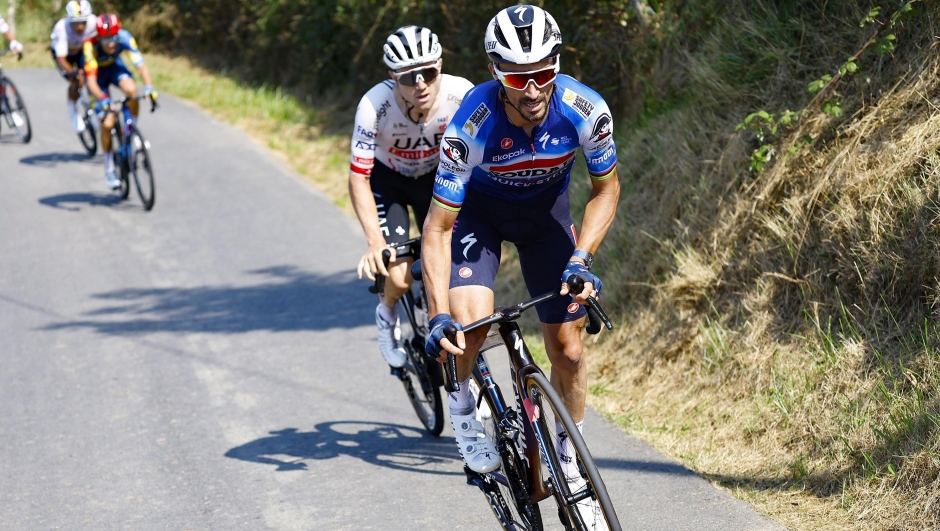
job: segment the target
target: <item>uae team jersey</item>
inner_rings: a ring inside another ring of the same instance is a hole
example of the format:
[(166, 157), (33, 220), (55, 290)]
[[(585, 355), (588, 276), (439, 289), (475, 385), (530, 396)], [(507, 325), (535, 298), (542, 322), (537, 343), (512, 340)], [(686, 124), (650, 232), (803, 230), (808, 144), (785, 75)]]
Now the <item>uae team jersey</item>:
[(67, 19), (60, 19), (54, 26), (51, 36), (51, 46), (56, 57), (74, 56), (80, 54), (82, 50), (82, 43), (86, 40), (96, 36), (96, 26), (93, 19), (86, 23), (85, 30), (83, 34), (76, 33)]
[(5, 33), (10, 30), (10, 27), (8, 23), (4, 20), (2, 16), (0, 16), (0, 34)]
[(393, 80), (387, 80), (370, 89), (362, 98), (357, 109), (351, 144), (351, 172), (369, 176), (376, 160), (405, 177), (417, 177), (434, 171), (438, 165), (441, 139), (448, 124), (459, 107), (464, 96), (474, 85), (464, 78), (442, 74), (440, 78), (441, 88), (440, 93), (441, 103), (436, 115), (427, 122), (416, 124), (404, 115), (395, 100)]
[(523, 129), (512, 124), (505, 112), (500, 97), (501, 84), (494, 80), (481, 84), (468, 93), (441, 141), (440, 162), (435, 180), (433, 203), (450, 211), (459, 211), (469, 188), (512, 202), (530, 202), (556, 197), (566, 190), (578, 147), (582, 150), (592, 179), (603, 180), (611, 176), (618, 162), (613, 137), (613, 124), (608, 106), (599, 94), (569, 76), (558, 75), (546, 119), (528, 136)]

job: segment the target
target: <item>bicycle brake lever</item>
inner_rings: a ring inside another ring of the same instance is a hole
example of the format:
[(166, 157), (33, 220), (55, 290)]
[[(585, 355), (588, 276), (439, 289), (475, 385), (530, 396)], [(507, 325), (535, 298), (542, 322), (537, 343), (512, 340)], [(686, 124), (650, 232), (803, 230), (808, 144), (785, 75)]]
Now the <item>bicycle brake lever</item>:
[[(600, 321), (602, 321), (604, 325), (608, 330), (612, 330), (613, 326), (608, 316), (596, 298), (592, 296), (588, 296), (588, 301), (587, 308), (590, 318), (592, 313), (595, 313), (595, 317)], [(596, 326), (597, 332), (591, 332), (589, 327), (588, 332), (596, 334), (600, 330), (600, 323), (598, 322)], [(591, 325), (594, 326), (594, 319), (591, 319)]]

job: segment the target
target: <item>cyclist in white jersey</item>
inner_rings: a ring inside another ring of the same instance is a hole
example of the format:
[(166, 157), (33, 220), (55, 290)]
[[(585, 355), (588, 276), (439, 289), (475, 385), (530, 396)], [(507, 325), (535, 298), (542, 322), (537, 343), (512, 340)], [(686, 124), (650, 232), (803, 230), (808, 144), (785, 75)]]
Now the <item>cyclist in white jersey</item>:
[(23, 53), (23, 45), (16, 38), (15, 32), (7, 22), (0, 15), (0, 34), (4, 35), (5, 37), (10, 43), (9, 47), (12, 52), (17, 53)]
[(391, 367), (398, 368), (404, 366), (406, 355), (401, 345), (396, 303), (411, 285), (410, 257), (397, 259), (394, 248), (388, 269), (382, 262), (382, 252), (391, 243), (405, 241), (409, 236), (409, 220), (407, 206), (411, 206), (418, 228), (422, 227), (430, 205), (436, 169), (439, 161), (440, 141), (449, 122), (472, 83), (463, 78), (441, 74), (441, 48), (437, 36), (425, 27), (405, 26), (389, 36), (384, 47), (384, 57), (391, 78), (380, 83), (367, 92), (358, 105), (351, 143), (351, 164), (349, 176), (350, 198), (370, 246), (358, 263), (358, 274), (373, 280), (375, 274), (386, 275), (385, 293), (375, 309), (380, 351)]
[(69, 83), (69, 88), (67, 94), (67, 109), (70, 122), (76, 133), (81, 133), (85, 127), (85, 122), (77, 113), (76, 102), (84, 85), (84, 76), (82, 70), (82, 43), (96, 35), (96, 27), (94, 23), (88, 24), (94, 17), (90, 3), (86, 0), (71, 0), (66, 6), (66, 17), (60, 20), (54, 25), (51, 36), (51, 50), (52, 56), (58, 70)]

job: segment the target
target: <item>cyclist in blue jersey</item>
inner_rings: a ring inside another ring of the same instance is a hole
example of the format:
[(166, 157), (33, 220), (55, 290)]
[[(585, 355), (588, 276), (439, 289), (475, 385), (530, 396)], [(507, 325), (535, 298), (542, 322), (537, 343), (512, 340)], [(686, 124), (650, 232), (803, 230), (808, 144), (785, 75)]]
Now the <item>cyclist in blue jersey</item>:
[[(455, 345), (442, 336), (444, 325), (472, 322), (491, 314), (494, 306), (493, 282), (499, 266), (501, 243), (506, 240), (516, 245), (527, 289), (534, 296), (560, 287), (568, 295), (568, 279), (576, 274), (589, 279), (582, 292), (537, 306), (546, 348), (552, 366), (551, 380), (581, 430), (587, 383), (587, 368), (582, 351), (581, 333), (587, 296), (601, 293), (602, 282), (590, 271), (594, 254), (613, 222), (620, 191), (616, 170), (617, 157), (610, 111), (602, 96), (569, 76), (559, 74), (561, 33), (553, 17), (536, 6), (520, 5), (501, 10), (489, 23), (484, 41), (493, 79), (470, 90), (444, 134), (431, 208), (423, 232), (424, 279), (429, 298), (431, 320), (427, 351), (443, 361), (448, 351), (456, 355), (460, 391), (449, 396), (450, 413), (461, 454), (470, 468), (483, 474), (499, 467), (499, 457), (476, 417), (476, 407), (467, 385), (475, 359), (487, 330), (457, 336)], [(583, 152), (592, 181), (592, 191), (584, 212), (579, 236), (570, 213), (567, 188), (578, 148)], [(582, 481), (564, 438), (556, 445), (571, 482)]]
[[(102, 121), (101, 134), (101, 141), (107, 186), (113, 190), (119, 188), (120, 181), (115, 170), (115, 163), (111, 148), (111, 129), (114, 125), (115, 116), (110, 112), (111, 100), (109, 94), (109, 87), (116, 84), (128, 99), (137, 96), (137, 87), (133, 77), (121, 58), (122, 52), (127, 52), (132, 62), (137, 69), (145, 85), (145, 95), (155, 102), (158, 96), (152, 85), (152, 81), (149, 70), (134, 38), (128, 31), (121, 28), (120, 21), (116, 15), (109, 13), (98, 17), (96, 21), (96, 35), (83, 43), (83, 64), (88, 90), (97, 100), (96, 109)], [(126, 104), (130, 110), (135, 121), (139, 112), (139, 101), (129, 99)]]

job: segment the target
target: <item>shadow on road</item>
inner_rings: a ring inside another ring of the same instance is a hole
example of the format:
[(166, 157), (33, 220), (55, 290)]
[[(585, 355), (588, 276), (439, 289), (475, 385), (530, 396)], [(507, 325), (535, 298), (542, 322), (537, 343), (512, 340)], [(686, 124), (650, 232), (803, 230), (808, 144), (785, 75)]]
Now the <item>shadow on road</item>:
[(22, 164), (45, 167), (54, 167), (59, 164), (80, 162), (81, 163), (96, 163), (99, 159), (95, 157), (90, 157), (86, 154), (73, 152), (54, 152), (50, 153), (39, 154), (21, 158), (19, 162)]
[(341, 456), (355, 457), (373, 465), (428, 474), (462, 476), (462, 462), (451, 438), (438, 438), (430, 436), (422, 429), (393, 424), (347, 421), (318, 423), (310, 432), (299, 432), (295, 427), (269, 432), (272, 436), (261, 438), (231, 449), (224, 456), (245, 461), (278, 466), (275, 471), (307, 470), (307, 461), (331, 459)]
[(92, 296), (110, 305), (85, 313), (88, 318), (49, 325), (44, 330), (84, 328), (111, 335), (134, 335), (161, 332), (241, 333), (261, 330), (276, 331), (325, 330), (339, 328), (351, 328), (375, 323), (373, 315), (356, 295), (368, 296), (365, 283), (358, 280), (352, 271), (326, 275), (305, 271), (294, 266), (279, 266), (247, 272), (264, 279), (261, 283), (250, 285), (201, 286), (188, 288), (134, 288), (117, 290)]
[(80, 211), (82, 207), (76, 206), (68, 206), (72, 204), (83, 204), (91, 206), (113, 206), (121, 203), (122, 199), (115, 194), (111, 193), (98, 194), (94, 193), (80, 193), (74, 193), (60, 194), (39, 199), (38, 202), (43, 205), (67, 211)]
[(629, 460), (606, 458), (596, 458), (595, 463), (601, 469), (616, 469), (646, 473), (667, 474), (683, 476), (698, 476), (680, 464), (660, 461), (651, 461)]

